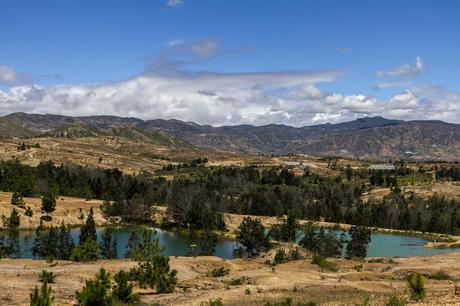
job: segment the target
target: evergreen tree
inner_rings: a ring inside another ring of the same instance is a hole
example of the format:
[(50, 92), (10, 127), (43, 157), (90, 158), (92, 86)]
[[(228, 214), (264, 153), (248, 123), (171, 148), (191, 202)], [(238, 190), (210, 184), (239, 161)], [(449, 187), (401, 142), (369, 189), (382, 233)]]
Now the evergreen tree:
[(205, 256), (210, 256), (214, 254), (216, 245), (217, 245), (218, 239), (218, 235), (213, 232), (209, 230), (205, 230), (204, 232), (199, 235), (200, 247), (200, 255)]
[(45, 256), (46, 240), (45, 242), (46, 236), (46, 229), (43, 224), (42, 220), (41, 219), (39, 225), (36, 229), (35, 232), (35, 236), (33, 241), (32, 254), (33, 256), (38, 257), (40, 258)]
[(53, 304), (54, 300), (54, 296), (52, 294), (52, 290), (50, 286), (49, 288), (47, 282), (43, 282), (42, 287), (41, 285), (40, 291), (36, 286), (34, 290), (34, 291), (30, 293), (30, 306), (50, 306)]
[(70, 233), (70, 229), (66, 227), (64, 223), (62, 222), (58, 232), (57, 253), (57, 257), (60, 259), (65, 260), (69, 260), (71, 256), (73, 248), (75, 247), (74, 242), (72, 238)]
[(81, 262), (96, 261), (98, 258), (98, 246), (97, 242), (91, 239), (87, 239), (87, 240), (79, 244), (77, 247), (73, 248), (71, 255), (70, 260), (75, 261)]
[(108, 259), (112, 259), (117, 258), (117, 240), (112, 238), (111, 230), (107, 229), (106, 228), (101, 237), (101, 242), (99, 245), (100, 253), (102, 258)]
[(11, 203), (13, 205), (23, 208), (25, 207), (25, 203), (22, 197), (18, 192), (14, 192), (12, 196)]
[(118, 301), (126, 304), (137, 303), (139, 300), (139, 294), (133, 294), (132, 289), (133, 289), (133, 285), (129, 283), (129, 273), (127, 273), (123, 270), (121, 270), (114, 275), (115, 284), (112, 289), (112, 296)]
[(93, 213), (93, 209), (91, 206), (85, 225), (82, 226), (79, 239), (80, 243), (81, 244), (87, 240), (89, 239), (94, 241), (98, 241), (97, 240), (96, 228)]
[(41, 210), (48, 214), (52, 213), (55, 209), (56, 205), (56, 199), (54, 195), (50, 193), (46, 193), (42, 198), (42, 205)]
[(353, 225), (349, 230), (349, 234), (351, 238), (347, 245), (346, 250), (347, 254), (347, 258), (365, 258), (367, 255), (367, 246), (371, 239), (371, 230), (365, 227), (361, 226), (357, 226)]
[(265, 229), (259, 219), (252, 219), (249, 217), (245, 217), (242, 222), (238, 227), (236, 235), (236, 240), (241, 243), (244, 249), (248, 254), (253, 255), (257, 254), (261, 251), (265, 251), (270, 248), (270, 244), (269, 240), (265, 234)]
[(85, 306), (112, 306), (113, 302), (112, 296), (108, 293), (111, 285), (110, 278), (110, 274), (103, 268), (101, 268), (96, 276), (94, 280), (86, 280), (84, 286), (81, 291), (76, 291), (76, 298), (78, 302), (78, 305)]
[(154, 238), (155, 232), (150, 230), (144, 230), (142, 234), (142, 241), (134, 255), (134, 259), (139, 261), (139, 266), (137, 272), (140, 287), (145, 288), (149, 287), (151, 288), (155, 288), (157, 293), (169, 293), (174, 291), (176, 282), (177, 284), (176, 270), (171, 270), (169, 264), (169, 257), (163, 255), (163, 252), (159, 245), (159, 240)]
[(133, 258), (136, 251), (139, 246), (139, 237), (136, 231), (132, 231), (130, 235), (126, 245), (125, 250), (124, 258)]

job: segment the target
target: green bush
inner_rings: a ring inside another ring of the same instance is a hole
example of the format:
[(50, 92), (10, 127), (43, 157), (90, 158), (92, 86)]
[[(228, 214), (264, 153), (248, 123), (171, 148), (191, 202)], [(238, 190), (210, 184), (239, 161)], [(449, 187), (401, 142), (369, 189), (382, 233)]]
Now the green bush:
[(429, 274), (429, 279), (442, 280), (451, 280), (452, 278), (451, 276), (443, 271), (438, 271), (434, 273), (430, 275)]
[(288, 261), (288, 257), (284, 249), (278, 249), (274, 257), (273, 261), (275, 265), (283, 263)]
[(112, 296), (109, 294), (110, 284), (111, 286), (110, 278), (110, 274), (102, 267), (94, 280), (86, 280), (84, 286), (81, 291), (76, 291), (76, 298), (78, 302), (78, 305), (85, 306), (111, 306), (113, 302)]
[(385, 303), (385, 306), (406, 306), (407, 304), (406, 300), (402, 297), (399, 297), (394, 295), (392, 296), (391, 296), (389, 300)]
[(54, 296), (50, 293), (52, 293), (52, 288), (47, 286), (49, 285), (45, 282), (41, 285), (40, 291), (37, 286), (30, 294), (30, 306), (50, 306), (52, 305), (54, 301)]
[(139, 301), (139, 294), (133, 294), (132, 290), (134, 286), (128, 282), (130, 277), (128, 273), (123, 270), (121, 270), (114, 275), (115, 284), (112, 289), (112, 295), (116, 300), (121, 302), (127, 304), (135, 303)]
[(293, 298), (286, 298), (285, 300), (278, 302), (267, 302), (263, 305), (266, 306), (314, 306), (318, 305), (316, 303), (312, 301), (306, 302), (300, 302), (294, 303), (292, 299)]
[(28, 217), (32, 217), (33, 216), (33, 212), (31, 208), (29, 207), (31, 206), (27, 206), (25, 210), (24, 215)]
[(411, 299), (417, 301), (423, 300), (426, 295), (426, 290), (424, 286), (425, 282), (424, 277), (419, 273), (412, 273), (406, 277), (406, 283), (409, 290)]
[(93, 240), (92, 239), (88, 239), (73, 249), (71, 255), (70, 260), (80, 262), (96, 261), (98, 258), (98, 244)]
[(217, 268), (213, 270), (212, 271), (211, 273), (213, 277), (221, 277), (227, 275), (229, 273), (229, 269), (228, 269), (224, 267), (219, 267), (221, 268)]
[[(224, 306), (224, 305), (221, 299), (219, 298), (215, 300), (210, 299), (212, 300), (209, 301), (209, 306)], [(205, 305), (203, 302), (202, 305)]]
[(39, 281), (42, 282), (50, 283), (54, 283), (55, 276), (53, 272), (49, 272), (45, 270), (41, 270), (43, 271), (39, 274)]
[(337, 265), (334, 263), (327, 261), (325, 257), (317, 255), (315, 255), (312, 260), (312, 264), (318, 265), (321, 269), (329, 271), (334, 272), (338, 271)]

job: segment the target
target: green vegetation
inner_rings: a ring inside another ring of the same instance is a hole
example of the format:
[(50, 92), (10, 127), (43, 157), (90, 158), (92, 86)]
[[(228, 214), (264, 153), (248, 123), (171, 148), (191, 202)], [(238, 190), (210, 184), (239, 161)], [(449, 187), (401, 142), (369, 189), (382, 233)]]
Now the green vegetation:
[(154, 239), (154, 231), (148, 230), (144, 230), (142, 234), (142, 238), (138, 246), (134, 250), (132, 259), (139, 261), (138, 267), (135, 271), (137, 279), (141, 288), (155, 288), (157, 293), (170, 293), (174, 291), (176, 283), (177, 283), (176, 270), (171, 270), (169, 264), (169, 257), (163, 255), (163, 250), (160, 248), (158, 239)]
[(40, 291), (37, 286), (30, 294), (30, 306), (50, 306), (53, 304), (54, 300), (54, 296), (52, 294), (52, 290), (50, 286), (49, 288), (47, 282), (43, 282), (43, 283), (40, 288)]
[(443, 271), (438, 271), (434, 273), (429, 275), (428, 277), (429, 279), (440, 280), (452, 280), (453, 278), (448, 274)]
[(338, 271), (337, 265), (334, 263), (329, 261), (323, 256), (318, 255), (314, 255), (312, 260), (312, 264), (318, 265), (321, 269), (328, 271), (334, 272)]
[(112, 235), (110, 229), (105, 229), (101, 237), (101, 242), (99, 245), (100, 252), (100, 256), (105, 259), (113, 259), (117, 258), (117, 240), (112, 238)]
[(85, 306), (111, 306), (113, 302), (113, 299), (109, 292), (111, 285), (110, 274), (102, 267), (97, 274), (94, 280), (85, 280), (85, 286), (80, 291), (76, 291), (76, 298), (78, 302), (78, 305)]
[(127, 273), (123, 270), (121, 270), (114, 275), (115, 284), (112, 289), (112, 295), (116, 301), (123, 302), (121, 303), (128, 304), (137, 303), (139, 300), (139, 295), (132, 293), (133, 285), (129, 283), (129, 273)]
[(327, 231), (323, 228), (319, 228), (311, 222), (302, 227), (303, 238), (300, 240), (299, 245), (309, 250), (314, 254), (326, 257), (340, 257), (343, 245), (343, 241), (340, 239), (338, 239), (334, 233)]
[(70, 260), (79, 262), (83, 262), (96, 261), (98, 258), (98, 246), (97, 242), (91, 239), (89, 239), (81, 243), (73, 249), (70, 258)]
[(273, 264), (275, 265), (287, 262), (289, 260), (288, 255), (285, 251), (284, 249), (278, 249), (276, 252), (273, 260)]
[(40, 282), (49, 283), (54, 283), (55, 276), (53, 272), (45, 271), (47, 270), (42, 270), (42, 271), (39, 275), (39, 280)]
[(385, 303), (385, 306), (406, 306), (407, 304), (407, 302), (405, 298), (396, 296), (397, 295), (392, 295), (389, 300)]
[(56, 199), (54, 195), (50, 193), (46, 193), (42, 198), (42, 205), (41, 210), (47, 214), (49, 215), (51, 213), (55, 210), (56, 204)]
[(371, 230), (368, 228), (360, 226), (352, 226), (349, 231), (351, 238), (347, 245), (346, 250), (346, 258), (359, 258), (364, 259), (367, 255), (367, 246), (371, 239)]
[(12, 196), (11, 203), (13, 205), (17, 206), (21, 208), (23, 208), (25, 207), (25, 203), (22, 197), (19, 192), (14, 192)]
[(412, 273), (406, 277), (406, 283), (409, 290), (411, 299), (417, 301), (423, 300), (425, 298), (426, 294), (425, 281), (423, 276), (419, 273)]
[(265, 234), (265, 229), (261, 223), (260, 219), (253, 219), (247, 216), (238, 227), (236, 235), (236, 240), (243, 246), (235, 250), (235, 255), (241, 256), (253, 256), (257, 254), (262, 251), (267, 251), (270, 247), (270, 243), (268, 238)]
[(0, 259), (5, 257), (20, 258), (19, 235), (20, 216), (16, 208), (13, 208), (9, 217), (2, 216), (3, 228), (6, 230), (0, 230)]
[[(398, 184), (403, 178), (419, 173), (398, 162), (396, 170), (384, 171), (346, 168), (336, 177), (319, 176), (306, 170), (303, 176), (296, 176), (290, 169), (281, 167), (266, 168), (253, 166), (241, 167), (203, 167), (207, 159), (202, 158), (181, 167), (180, 171), (174, 167), (165, 171), (174, 178), (170, 181), (145, 172), (135, 175), (124, 175), (117, 169), (92, 169), (68, 165), (57, 166), (50, 162), (43, 162), (34, 168), (12, 161), (0, 162), (0, 190), (18, 192), (23, 196), (38, 196), (57, 195), (104, 199), (102, 210), (105, 216), (117, 216), (126, 221), (148, 222), (153, 211), (152, 206), (158, 203), (167, 204), (168, 214), (176, 224), (186, 227), (211, 230), (224, 228), (222, 212), (254, 215), (287, 216), (282, 225), (273, 227), (271, 235), (277, 239), (285, 241), (294, 240), (295, 218), (345, 223), (364, 226), (454, 234), (460, 233), (460, 201), (451, 200), (435, 195), (427, 199), (401, 193)], [(389, 186), (393, 191), (382, 199), (371, 197), (366, 204), (362, 202), (362, 194), (374, 186)], [(457, 179), (458, 167), (436, 169), (439, 179)]]
[(217, 268), (213, 270), (212, 269), (211, 275), (214, 277), (222, 277), (228, 274), (230, 270), (224, 267), (219, 267), (221, 268)]
[(311, 301), (307, 302), (299, 302), (295, 303), (292, 298), (287, 298), (282, 301), (278, 302), (267, 302), (264, 304), (262, 305), (267, 306), (314, 306), (318, 305), (316, 303)]
[(33, 241), (32, 249), (32, 253), (35, 257), (40, 258), (53, 258), (65, 260), (69, 260), (73, 251), (75, 246), (70, 234), (70, 230), (63, 222), (58, 229), (52, 226), (48, 227), (44, 226), (42, 221), (35, 231), (35, 237)]

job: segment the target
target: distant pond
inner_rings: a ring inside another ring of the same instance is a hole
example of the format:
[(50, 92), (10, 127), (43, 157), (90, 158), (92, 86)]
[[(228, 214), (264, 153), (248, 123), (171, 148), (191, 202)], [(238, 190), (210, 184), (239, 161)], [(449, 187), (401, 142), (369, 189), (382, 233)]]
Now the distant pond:
[[(371, 237), (371, 241), (368, 246), (368, 257), (400, 257), (417, 256), (434, 254), (452, 252), (460, 252), (460, 248), (454, 249), (437, 249), (427, 248), (423, 245), (427, 241), (421, 238), (393, 234), (373, 233)], [(189, 254), (191, 244), (197, 243), (186, 236), (170, 231), (154, 228), (157, 232), (155, 237), (159, 239), (160, 244), (165, 250), (165, 254), (171, 256), (185, 256)], [(141, 232), (141, 227), (125, 226), (127, 227), (110, 227), (113, 237), (117, 239), (118, 247), (118, 257), (123, 258), (127, 242), (131, 232), (134, 230)], [(20, 232), (20, 240), (21, 258), (33, 258), (31, 252), (35, 231), (24, 230)], [(216, 246), (214, 255), (219, 257), (228, 259), (233, 258), (233, 250), (238, 246), (237, 242), (230, 240), (220, 240)], [(72, 229), (71, 234), (75, 242), (78, 242), (79, 233), (79, 229)], [(97, 228), (98, 239), (100, 238), (103, 228)]]

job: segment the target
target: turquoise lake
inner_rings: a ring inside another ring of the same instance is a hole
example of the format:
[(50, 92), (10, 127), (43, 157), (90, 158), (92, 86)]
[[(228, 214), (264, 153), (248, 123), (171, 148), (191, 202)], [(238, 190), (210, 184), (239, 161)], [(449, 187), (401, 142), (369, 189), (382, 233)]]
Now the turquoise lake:
[[(368, 246), (368, 257), (400, 257), (417, 256), (442, 253), (451, 252), (460, 252), (460, 249), (436, 249), (426, 248), (424, 245), (426, 241), (422, 238), (390, 234), (373, 233), (371, 237), (371, 241)], [(156, 229), (157, 233), (156, 236), (165, 250), (165, 254), (171, 256), (185, 256), (189, 254), (191, 244), (197, 244), (197, 242), (171, 231)], [(126, 245), (131, 231), (135, 230), (140, 231), (140, 227), (119, 227), (117, 228), (111, 228), (113, 237), (117, 239), (118, 247), (118, 255), (121, 259), (124, 254)], [(32, 258), (31, 249), (35, 232), (33, 231), (20, 231), (20, 240), (21, 258)], [(235, 241), (227, 240), (220, 240), (216, 247), (214, 255), (223, 258), (233, 258), (233, 251), (238, 245)], [(75, 242), (78, 242), (79, 229), (74, 229), (70, 232)], [(103, 229), (98, 229), (98, 236), (99, 238)]]

